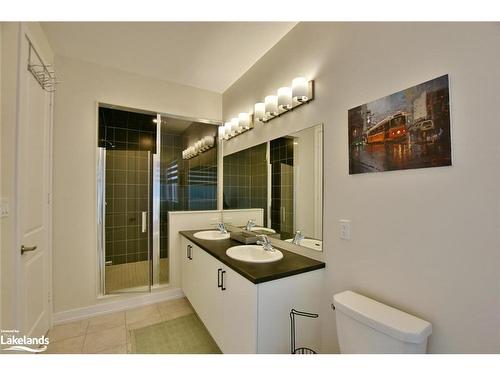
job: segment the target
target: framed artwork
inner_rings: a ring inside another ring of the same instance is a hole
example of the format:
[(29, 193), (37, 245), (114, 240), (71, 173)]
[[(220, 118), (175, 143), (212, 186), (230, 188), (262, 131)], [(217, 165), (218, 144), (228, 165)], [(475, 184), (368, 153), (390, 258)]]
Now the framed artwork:
[(448, 74), (360, 106), (348, 110), (349, 150), (349, 174), (354, 174), (420, 168), (448, 166), (452, 165), (451, 149), (450, 113), (449, 96), (449, 83)]

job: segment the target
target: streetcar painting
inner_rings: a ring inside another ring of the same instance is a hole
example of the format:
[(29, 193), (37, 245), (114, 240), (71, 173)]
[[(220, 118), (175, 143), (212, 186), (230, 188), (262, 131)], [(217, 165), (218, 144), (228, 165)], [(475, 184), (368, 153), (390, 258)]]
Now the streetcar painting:
[(381, 121), (368, 129), (366, 132), (366, 138), (365, 136), (366, 143), (374, 143), (390, 141), (392, 142), (395, 141), (404, 140), (407, 136), (407, 128), (408, 114), (401, 112), (399, 112), (394, 115), (386, 117)]
[(353, 174), (417, 168), (448, 166), (452, 164), (451, 157), (451, 141), (448, 74), (434, 79), (360, 106), (348, 110), (349, 150), (349, 173)]

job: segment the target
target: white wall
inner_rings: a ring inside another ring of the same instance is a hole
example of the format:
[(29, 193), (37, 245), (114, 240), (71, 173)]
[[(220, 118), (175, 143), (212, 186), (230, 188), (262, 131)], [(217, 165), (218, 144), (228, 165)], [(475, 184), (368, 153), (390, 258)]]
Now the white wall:
[[(323, 309), (321, 316), (323, 327), (322, 352), (338, 351), (334, 314), (329, 308), (334, 293), (347, 289), (355, 290), (432, 322), (433, 329), (428, 349), (434, 353), (500, 352), (500, 238), (499, 234), (500, 216), (499, 196), (500, 178), (498, 143), (499, 135), (500, 25), (491, 23), (300, 23), (263, 57), (239, 80), (223, 94), (223, 118), (227, 119), (242, 111), (250, 111), (254, 103), (300, 74), (316, 80), (316, 98), (313, 102), (225, 143), (225, 154), (322, 122), (325, 126), (324, 260), (327, 264), (323, 288)], [(348, 109), (439, 76), (449, 73), (453, 146), (453, 166), (348, 176), (347, 116)], [(338, 238), (338, 220), (344, 218), (352, 220), (352, 240), (344, 242)]]
[[(16, 316), (16, 278), (17, 262), (20, 256), (16, 241), (16, 208), (15, 204), (16, 198), (16, 176), (15, 172), (17, 148), (16, 138), (17, 126), (17, 95), (18, 91), (17, 84), (17, 79), (20, 65), (18, 59), (19, 42), (26, 42), (20, 30), (21, 23), (5, 22), (1, 28), (1, 54), (0, 58), (1, 64), (1, 88), (0, 92), (1, 104), (1, 129), (0, 136), (1, 144), (0, 148), (1, 154), (0, 160), (1, 178), (0, 185), (1, 197), (9, 200), (9, 216), (0, 219), (1, 262), (0, 267), (2, 320), (0, 321), (2, 329), (15, 328)], [(38, 23), (25, 23), (26, 31), (45, 63), (50, 64), (53, 60), (53, 53), (44, 33)]]
[(98, 101), (129, 107), (203, 119), (221, 120), (221, 95), (216, 93), (144, 77), (92, 64), (56, 56), (56, 70), (62, 82), (57, 89), (55, 100), (54, 143), (54, 209), (53, 213), (54, 223), (53, 239), (54, 247), (54, 310), (58, 312), (89, 306), (104, 302), (97, 299), (97, 275), (98, 269), (96, 224), (96, 175), (97, 121), (96, 105)]

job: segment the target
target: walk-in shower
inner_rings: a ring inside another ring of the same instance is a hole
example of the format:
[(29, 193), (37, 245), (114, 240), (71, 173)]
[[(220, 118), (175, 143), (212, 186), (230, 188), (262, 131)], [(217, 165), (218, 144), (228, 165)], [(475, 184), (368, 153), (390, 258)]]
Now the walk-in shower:
[(146, 292), (157, 286), (169, 284), (168, 216), (169, 211), (205, 210), (217, 209), (217, 141), (214, 147), (190, 159), (183, 159), (182, 151), (203, 137), (217, 137), (217, 124), (208, 124), (193, 120), (143, 111), (133, 110), (103, 104), (99, 106), (98, 157), (98, 234), (100, 269), (100, 288), (102, 295), (123, 292)]

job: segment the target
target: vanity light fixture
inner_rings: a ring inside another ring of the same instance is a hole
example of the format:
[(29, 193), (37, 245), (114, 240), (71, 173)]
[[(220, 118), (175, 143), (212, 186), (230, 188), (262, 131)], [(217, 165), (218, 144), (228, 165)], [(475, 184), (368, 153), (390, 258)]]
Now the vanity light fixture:
[(239, 118), (236, 117), (231, 119), (231, 136), (233, 137), (240, 133)]
[(281, 111), (285, 111), (291, 109), (292, 107), (292, 90), (288, 87), (282, 87), (277, 90), (278, 99), (278, 107)]
[(278, 100), (277, 96), (273, 95), (269, 95), (265, 97), (265, 112), (266, 116), (273, 117), (277, 115), (278, 113)]
[(309, 97), (309, 92), (308, 83), (304, 77), (296, 77), (292, 82), (292, 93), (293, 99), (301, 103), (308, 101), (310, 96)]
[(279, 117), (285, 113), (291, 111), (300, 106), (313, 100), (314, 98), (314, 80), (307, 81), (304, 77), (297, 77), (292, 80), (292, 87), (282, 87), (278, 89), (276, 100), (276, 108), (272, 104), (268, 104), (268, 100), (271, 103), (271, 96), (266, 97), (265, 106), (265, 117), (255, 116), (258, 121), (265, 123), (275, 118)]
[(220, 139), (227, 140), (253, 128), (254, 124), (253, 120), (258, 121), (262, 123), (266, 123), (314, 99), (314, 80), (308, 80), (303, 77), (297, 77), (292, 80), (292, 87), (282, 87), (277, 90), (277, 95), (270, 95), (266, 96), (264, 102), (255, 103), (253, 117), (252, 114), (240, 113), (237, 118), (233, 118), (220, 127), (219, 135)]
[(251, 116), (247, 113), (240, 113), (238, 117), (241, 130), (242, 131), (250, 130), (253, 125), (251, 121)]
[(254, 116), (256, 120), (261, 122), (265, 120), (265, 103), (259, 102), (260, 103), (256, 103), (254, 107)]
[(215, 146), (215, 140), (213, 136), (206, 136), (201, 139), (197, 141), (192, 145), (182, 152), (182, 155), (183, 159), (190, 159), (202, 153)]

